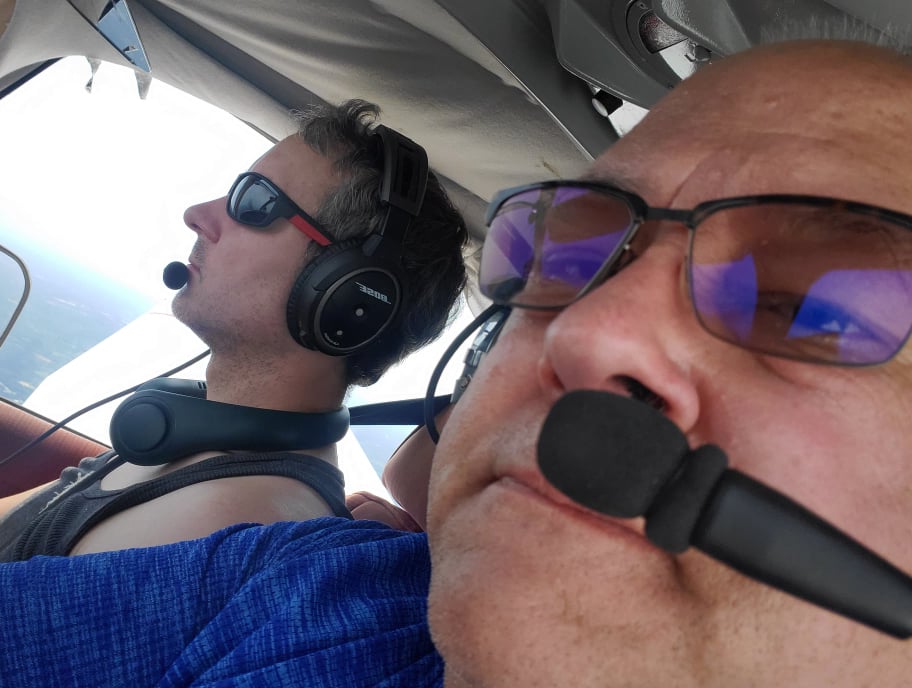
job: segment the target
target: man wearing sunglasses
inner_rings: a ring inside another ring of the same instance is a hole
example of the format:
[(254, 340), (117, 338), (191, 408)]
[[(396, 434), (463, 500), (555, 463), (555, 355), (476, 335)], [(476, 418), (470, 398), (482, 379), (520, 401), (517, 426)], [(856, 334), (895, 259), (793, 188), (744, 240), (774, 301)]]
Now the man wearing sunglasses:
[[(317, 108), (298, 114), (299, 132), (277, 143), (233, 183), (226, 196), (187, 208), (183, 222), (198, 236), (189, 258), (187, 282), (173, 300), (173, 313), (212, 349), (207, 369), (206, 405), (241, 407), (241, 422), (259, 409), (307, 414), (327, 414), (326, 425), (339, 426), (336, 416), (349, 386), (373, 384), (389, 366), (439, 336), (466, 281), (461, 252), (467, 240), (466, 227), (433, 173), (428, 173), (425, 152), (405, 137), (376, 123), (377, 107), (359, 100), (335, 107)], [(108, 454), (87, 460), (11, 512), (0, 525), (0, 561), (23, 560), (38, 555), (67, 555), (167, 543), (203, 536), (235, 523), (297, 521), (332, 515), (350, 518), (331, 432), (318, 427), (314, 433), (279, 451), (219, 444), (150, 462)], [(270, 442), (270, 426), (263, 423), (261, 437), (244, 440)], [(385, 196), (384, 183), (402, 191), (402, 197)]]

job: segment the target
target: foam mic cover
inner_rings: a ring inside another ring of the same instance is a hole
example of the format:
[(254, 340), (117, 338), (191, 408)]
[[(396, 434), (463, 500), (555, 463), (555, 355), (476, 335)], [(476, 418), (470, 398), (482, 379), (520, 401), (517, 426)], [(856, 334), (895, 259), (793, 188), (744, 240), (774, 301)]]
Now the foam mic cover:
[(616, 517), (646, 517), (646, 536), (657, 546), (677, 554), (691, 545), (748, 576), (830, 610), (900, 638), (912, 636), (912, 578), (853, 539), (791, 499), (743, 473), (727, 468), (727, 458), (719, 448), (708, 444), (689, 452), (685, 437), (671, 421), (642, 402), (602, 392), (586, 390), (567, 393), (555, 405), (545, 422), (538, 443), (539, 465), (546, 478), (569, 497), (594, 510)]
[(538, 454), (540, 467), (546, 478), (556, 487), (576, 501), (596, 511), (615, 517), (630, 518), (643, 515), (652, 504), (661, 488), (680, 463), (689, 449), (686, 439), (674, 423), (645, 405), (620, 396), (592, 390), (578, 390), (567, 394), (556, 402), (546, 419), (539, 437)]
[(184, 263), (176, 261), (170, 263), (164, 268), (163, 275), (164, 284), (170, 289), (177, 290), (182, 288), (189, 280), (189, 269)]

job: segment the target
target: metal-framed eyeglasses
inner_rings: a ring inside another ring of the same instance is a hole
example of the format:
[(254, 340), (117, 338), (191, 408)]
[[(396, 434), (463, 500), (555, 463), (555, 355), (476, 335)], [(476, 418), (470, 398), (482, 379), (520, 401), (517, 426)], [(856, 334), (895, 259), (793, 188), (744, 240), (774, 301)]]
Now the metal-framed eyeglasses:
[(875, 365), (888, 361), (904, 346), (912, 327), (912, 216), (866, 204), (824, 197), (797, 195), (754, 195), (706, 201), (691, 209), (655, 208), (635, 194), (598, 181), (545, 181), (502, 191), (493, 198), (485, 218), (488, 226), (480, 267), (480, 290), (497, 304), (532, 309), (561, 309), (585, 295), (617, 272), (639, 228), (647, 221), (677, 222), (689, 230), (686, 258), (686, 277), (690, 298), (697, 320), (711, 335), (744, 348), (779, 357), (847, 366)]

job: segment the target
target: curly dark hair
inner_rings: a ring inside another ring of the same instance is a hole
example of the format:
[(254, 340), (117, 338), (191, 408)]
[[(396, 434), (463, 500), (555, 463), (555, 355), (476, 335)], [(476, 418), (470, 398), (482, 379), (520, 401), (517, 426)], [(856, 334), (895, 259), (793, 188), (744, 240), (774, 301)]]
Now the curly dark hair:
[[(463, 252), (468, 242), (468, 229), (434, 173), (430, 171), (420, 213), (410, 224), (402, 245), (402, 275), (407, 296), (399, 315), (381, 336), (362, 351), (349, 355), (346, 360), (346, 385), (369, 385), (377, 381), (390, 366), (437, 338), (456, 313), (454, 306), (466, 283), (466, 273)], [(377, 105), (361, 100), (349, 100), (337, 106), (321, 105), (295, 111), (300, 138), (321, 155), (332, 158), (345, 180), (328, 194), (314, 218), (330, 230), (339, 241), (368, 235), (377, 228), (385, 213), (379, 197), (383, 171), (382, 149), (371, 130), (378, 122), (380, 110)], [(326, 250), (313, 242), (309, 248), (308, 262)]]

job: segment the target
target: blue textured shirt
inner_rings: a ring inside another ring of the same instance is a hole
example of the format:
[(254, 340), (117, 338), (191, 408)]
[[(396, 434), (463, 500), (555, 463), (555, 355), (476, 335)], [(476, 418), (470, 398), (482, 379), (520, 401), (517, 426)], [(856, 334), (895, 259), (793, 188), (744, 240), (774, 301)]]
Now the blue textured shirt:
[(425, 535), (396, 531), (376, 522), (325, 518), (264, 526), (235, 525), (203, 539), (158, 547), (70, 557), (36, 557), (27, 561), (0, 565), (0, 686), (222, 686), (300, 686), (352, 688), (358, 686), (442, 686), (443, 664), (431, 643), (425, 617), (430, 566)]

